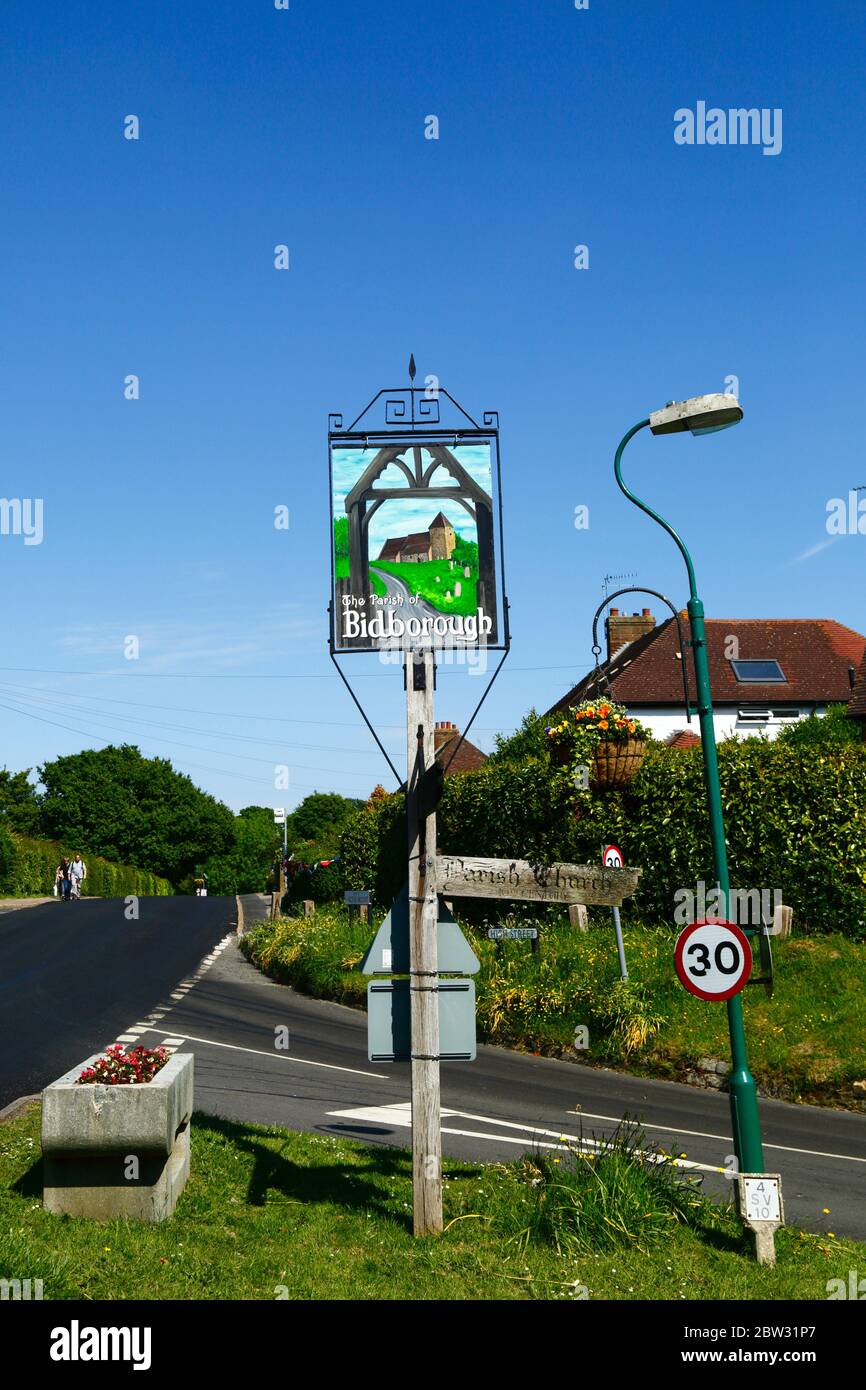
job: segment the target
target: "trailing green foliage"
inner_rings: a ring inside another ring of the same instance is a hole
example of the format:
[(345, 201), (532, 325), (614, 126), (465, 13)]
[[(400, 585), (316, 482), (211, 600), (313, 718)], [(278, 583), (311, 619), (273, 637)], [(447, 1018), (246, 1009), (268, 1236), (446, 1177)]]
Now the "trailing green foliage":
[[(628, 863), (644, 870), (633, 907), (650, 920), (674, 922), (677, 891), (714, 883), (707, 804), (700, 747), (680, 751), (652, 745), (637, 776), (625, 792), (592, 793), (576, 817), (569, 777), (543, 756), (517, 764), (491, 760), (481, 771), (448, 777), (437, 815), (438, 845), (444, 852), (545, 861), (598, 862), (600, 841), (615, 839)], [(840, 931), (856, 939), (866, 939), (866, 744), (801, 746), (751, 739), (725, 741), (718, 750), (732, 887), (781, 891), (783, 901), (795, 909), (798, 931)], [(347, 887), (371, 888), (379, 905), (387, 906), (405, 879), (405, 823), (402, 797), (394, 796), (365, 809), (346, 825), (340, 845)]]
[(0, 853), (0, 892), (17, 897), (50, 895), (53, 891), (57, 866), (64, 855), (71, 857), (76, 850), (80, 850), (87, 866), (87, 876), (82, 885), (82, 895), (108, 897), (169, 895), (174, 891), (169, 881), (147, 870), (114, 863), (88, 852), (80, 841), (58, 843), (21, 836), (13, 836), (14, 854), (11, 867), (3, 874)]

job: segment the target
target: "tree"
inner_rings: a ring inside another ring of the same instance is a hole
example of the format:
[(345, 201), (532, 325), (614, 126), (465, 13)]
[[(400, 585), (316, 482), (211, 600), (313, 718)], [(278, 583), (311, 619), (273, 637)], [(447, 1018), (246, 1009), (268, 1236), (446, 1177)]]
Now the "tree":
[(298, 840), (306, 841), (315, 840), (337, 843), (341, 829), (349, 817), (361, 803), (334, 793), (323, 793), (313, 792), (304, 799), (291, 815), (287, 829), (291, 842)]
[(37, 771), (45, 788), (40, 819), (43, 832), (71, 847), (84, 849), (111, 860), (151, 870), (177, 884), (197, 863), (229, 851), (234, 843), (234, 817), (226, 806), (195, 786), (188, 776), (176, 772), (165, 758), (145, 758), (134, 745), (111, 746), (98, 750), (87, 750), (48, 762)]
[(0, 771), (0, 824), (17, 833), (33, 835), (37, 832), (39, 819), (39, 803), (34, 786), (29, 781), (30, 768), (14, 774), (3, 767)]
[(212, 894), (227, 894), (263, 891), (269, 870), (273, 867), (282, 839), (281, 828), (274, 824), (272, 808), (251, 806), (242, 809), (234, 819), (234, 844), (225, 854), (209, 857), (204, 867), (208, 878), (208, 891)]

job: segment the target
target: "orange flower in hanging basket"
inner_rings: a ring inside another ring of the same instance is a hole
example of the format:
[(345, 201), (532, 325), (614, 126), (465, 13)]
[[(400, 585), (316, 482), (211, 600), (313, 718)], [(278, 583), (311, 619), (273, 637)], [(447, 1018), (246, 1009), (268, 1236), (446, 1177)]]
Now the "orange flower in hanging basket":
[(626, 786), (636, 774), (644, 759), (647, 744), (645, 739), (630, 738), (624, 741), (604, 740), (597, 745), (593, 757), (593, 775), (590, 781), (595, 788), (618, 789)]

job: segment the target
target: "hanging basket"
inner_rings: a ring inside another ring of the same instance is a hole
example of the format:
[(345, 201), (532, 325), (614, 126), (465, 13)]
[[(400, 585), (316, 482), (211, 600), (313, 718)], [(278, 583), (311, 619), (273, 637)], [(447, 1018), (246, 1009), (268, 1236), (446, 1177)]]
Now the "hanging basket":
[(643, 761), (646, 749), (646, 740), (633, 738), (623, 741), (606, 740), (599, 743), (594, 753), (592, 785), (596, 787), (611, 790), (625, 787), (637, 773)]

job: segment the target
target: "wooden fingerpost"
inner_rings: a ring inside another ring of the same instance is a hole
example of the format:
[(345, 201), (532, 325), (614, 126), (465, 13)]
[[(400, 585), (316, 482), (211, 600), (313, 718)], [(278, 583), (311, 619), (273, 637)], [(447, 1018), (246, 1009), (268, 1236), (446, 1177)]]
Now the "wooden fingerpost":
[(413, 1172), (413, 1232), (415, 1236), (442, 1233), (442, 1193), (437, 935), (438, 903), (433, 872), (428, 872), (427, 857), (436, 854), (436, 813), (425, 815), (421, 799), (423, 771), (434, 761), (434, 658), (431, 650), (407, 650), (405, 667), (407, 700), (407, 783), (408, 871), (410, 922), (411, 1093)]

